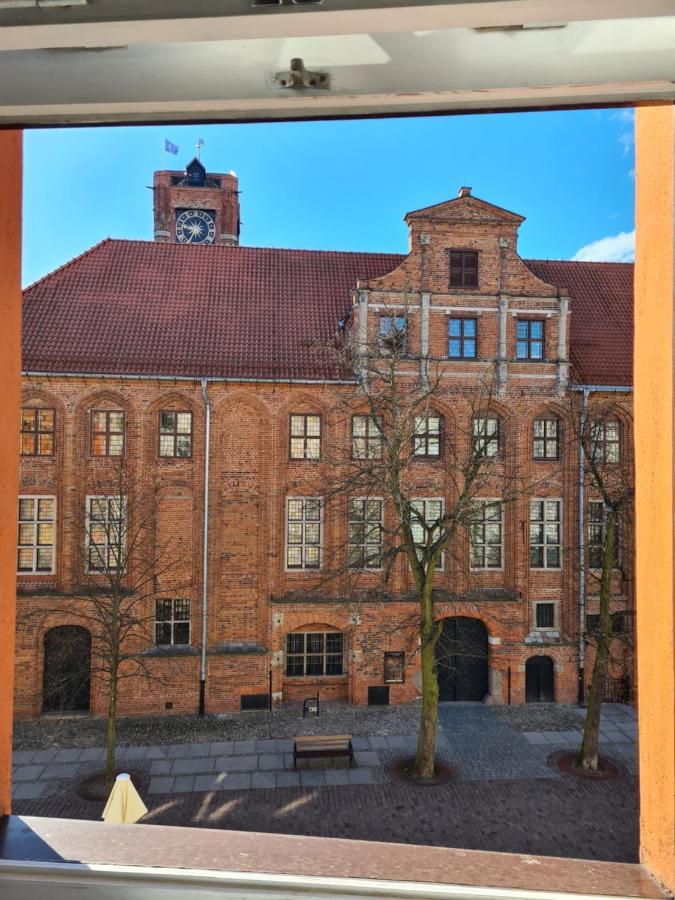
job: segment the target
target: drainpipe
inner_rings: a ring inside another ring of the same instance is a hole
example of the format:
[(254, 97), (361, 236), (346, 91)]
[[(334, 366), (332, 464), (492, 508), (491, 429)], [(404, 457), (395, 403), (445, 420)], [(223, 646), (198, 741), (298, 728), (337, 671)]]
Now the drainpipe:
[(578, 651), (578, 705), (583, 705), (585, 698), (585, 633), (586, 577), (585, 554), (585, 464), (583, 443), (585, 438), (585, 428), (589, 391), (586, 387), (582, 392), (582, 402), (579, 427), (578, 462), (578, 541), (579, 563), (579, 628)]
[(203, 571), (201, 617), (201, 648), (199, 678), (199, 717), (205, 717), (206, 658), (208, 611), (208, 560), (209, 538), (209, 493), (211, 404), (207, 394), (208, 379), (201, 379), (201, 386), (202, 395), (205, 407), (205, 435), (204, 458), (204, 497), (203, 520)]

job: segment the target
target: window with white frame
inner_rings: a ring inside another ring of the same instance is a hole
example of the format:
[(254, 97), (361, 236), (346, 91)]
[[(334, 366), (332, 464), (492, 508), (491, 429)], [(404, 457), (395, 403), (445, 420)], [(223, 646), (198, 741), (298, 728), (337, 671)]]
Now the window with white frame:
[(470, 564), (472, 569), (501, 569), (503, 562), (503, 506), (499, 500), (491, 499), (480, 499), (473, 502), (470, 526)]
[(561, 567), (562, 511), (562, 501), (549, 499), (532, 499), (530, 503), (530, 567), (539, 569), (546, 568), (556, 569)]
[(342, 675), (344, 671), (344, 641), (343, 634), (337, 630), (327, 632), (298, 632), (287, 634), (286, 639), (285, 668), (285, 675), (293, 677), (331, 675)]
[(56, 498), (52, 496), (19, 496), (18, 529), (17, 570), (19, 574), (33, 573), (42, 574), (50, 574), (54, 573), (55, 555), (55, 526)]
[(474, 417), (472, 423), (472, 430), (473, 452), (478, 457), (492, 458), (497, 457), (500, 451), (500, 444), (501, 440), (500, 429), (500, 422), (499, 418), (493, 415), (481, 415)]
[(555, 460), (559, 458), (560, 452), (560, 422), (555, 418), (537, 418), (533, 424), (533, 457), (537, 460)]
[(382, 567), (383, 517), (383, 503), (382, 499), (364, 498), (349, 498), (348, 543), (348, 562), (350, 568), (361, 569), (378, 569)]
[[(411, 501), (411, 528), (413, 540), (418, 558), (423, 558), (424, 549), (429, 543), (437, 539), (440, 533), (443, 510), (443, 500), (436, 498), (419, 498)], [(444, 554), (440, 554), (434, 568), (442, 570), (444, 562)]]
[[(588, 566), (593, 569), (601, 569), (603, 562), (605, 542), (607, 534), (607, 524), (609, 513), (603, 501), (590, 501), (588, 505)], [(613, 568), (617, 566), (619, 559), (619, 541), (620, 535), (619, 522), (615, 519)]]
[(595, 463), (618, 463), (620, 459), (620, 423), (616, 420), (599, 420), (590, 423), (589, 428), (590, 452), (591, 457)]
[(322, 544), (322, 521), (323, 507), (322, 498), (312, 497), (294, 497), (287, 499), (286, 532), (286, 568), (293, 570), (315, 570), (321, 568)]
[(549, 601), (535, 601), (534, 606), (534, 629), (552, 630), (555, 629), (555, 602)]
[(89, 572), (114, 572), (124, 565), (124, 558), (126, 546), (126, 501), (117, 494), (116, 496), (88, 496), (86, 502), (86, 528), (87, 568)]
[(352, 459), (382, 459), (382, 418), (366, 415), (353, 415), (352, 420)]
[(290, 431), (289, 444), (289, 455), (291, 460), (319, 460), (321, 453), (321, 416), (317, 414), (291, 414), (289, 424)]
[(432, 458), (439, 457), (441, 452), (441, 444), (442, 418), (438, 415), (425, 415), (415, 417), (414, 423), (413, 444), (413, 455), (416, 457), (427, 457)]
[(181, 645), (186, 645), (190, 643), (190, 600), (181, 598), (173, 599), (162, 599), (156, 599), (155, 612), (155, 643), (160, 646)]

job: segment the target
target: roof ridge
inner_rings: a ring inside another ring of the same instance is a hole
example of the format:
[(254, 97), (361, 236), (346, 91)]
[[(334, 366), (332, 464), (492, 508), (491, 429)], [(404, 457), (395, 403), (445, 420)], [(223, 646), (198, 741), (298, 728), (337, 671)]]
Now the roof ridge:
[(87, 249), (56, 268), (48, 272), (22, 288), (22, 295), (28, 291), (49, 280), (58, 274), (90, 255), (105, 244), (116, 240), (108, 236), (102, 239), (98, 242)]
[(633, 261), (605, 260), (579, 260), (559, 258), (522, 258), (526, 264), (529, 262), (558, 263), (588, 265), (610, 265), (631, 266), (635, 265)]
[[(141, 244), (156, 247), (180, 247), (212, 251), (216, 249), (222, 251), (252, 250), (273, 251), (288, 253), (313, 253), (330, 255), (379, 256), (406, 257), (406, 253), (390, 251), (344, 250), (330, 249), (281, 247), (275, 246), (247, 245), (228, 246), (217, 244), (184, 244), (173, 242), (161, 242), (150, 239), (120, 238), (108, 237), (59, 268), (63, 268), (80, 259), (105, 242), (125, 244)], [(58, 269), (32, 283), (36, 284), (58, 271)]]

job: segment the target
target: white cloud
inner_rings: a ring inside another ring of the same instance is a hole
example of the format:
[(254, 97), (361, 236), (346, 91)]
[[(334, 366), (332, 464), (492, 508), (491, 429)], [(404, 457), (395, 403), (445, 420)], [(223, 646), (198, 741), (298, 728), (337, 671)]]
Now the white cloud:
[(580, 248), (571, 259), (577, 261), (630, 262), (634, 260), (635, 244), (635, 230), (628, 232), (621, 232), (616, 235), (603, 237)]

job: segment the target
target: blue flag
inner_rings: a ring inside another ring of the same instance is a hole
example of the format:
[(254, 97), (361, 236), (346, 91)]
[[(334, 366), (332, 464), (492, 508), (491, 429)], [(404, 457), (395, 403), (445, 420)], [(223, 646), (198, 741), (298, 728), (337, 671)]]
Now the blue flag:
[(167, 139), (165, 139), (165, 151), (170, 153), (174, 155), (177, 155), (179, 151), (179, 147), (171, 142)]

